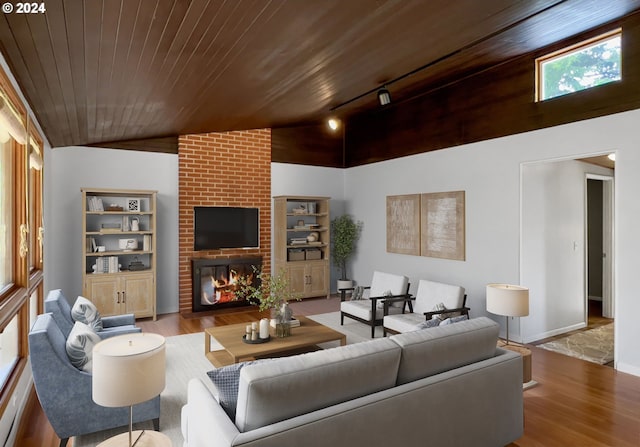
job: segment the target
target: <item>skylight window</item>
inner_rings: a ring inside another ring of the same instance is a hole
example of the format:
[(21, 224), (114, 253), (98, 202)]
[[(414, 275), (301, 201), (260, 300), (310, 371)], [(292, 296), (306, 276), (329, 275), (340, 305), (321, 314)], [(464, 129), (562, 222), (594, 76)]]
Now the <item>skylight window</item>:
[(622, 79), (621, 64), (621, 29), (609, 33), (536, 59), (537, 79), (537, 100), (541, 101), (587, 89)]

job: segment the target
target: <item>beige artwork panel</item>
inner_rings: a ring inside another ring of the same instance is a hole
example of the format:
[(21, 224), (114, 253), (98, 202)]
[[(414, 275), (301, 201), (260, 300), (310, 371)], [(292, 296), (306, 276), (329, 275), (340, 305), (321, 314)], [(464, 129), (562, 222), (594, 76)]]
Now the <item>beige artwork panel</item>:
[(387, 230), (387, 252), (412, 255), (420, 255), (420, 194), (411, 194), (407, 195), (387, 196), (386, 208)]
[(421, 240), (421, 256), (458, 260), (465, 260), (465, 191), (454, 191), (453, 192), (425, 193), (421, 194), (421, 230), (420, 234)]

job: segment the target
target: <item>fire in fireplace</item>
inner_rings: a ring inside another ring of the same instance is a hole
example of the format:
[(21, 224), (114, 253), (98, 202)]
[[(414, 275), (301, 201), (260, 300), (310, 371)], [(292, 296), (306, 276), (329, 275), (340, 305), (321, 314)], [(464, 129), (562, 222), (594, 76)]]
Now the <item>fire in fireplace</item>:
[(197, 312), (239, 306), (250, 305), (247, 301), (236, 296), (238, 285), (237, 281), (240, 276), (245, 276), (249, 282), (258, 281), (256, 270), (260, 270), (262, 263), (262, 258), (252, 258), (210, 259), (192, 259), (192, 270), (193, 274), (192, 287), (193, 292), (192, 305), (193, 312)]

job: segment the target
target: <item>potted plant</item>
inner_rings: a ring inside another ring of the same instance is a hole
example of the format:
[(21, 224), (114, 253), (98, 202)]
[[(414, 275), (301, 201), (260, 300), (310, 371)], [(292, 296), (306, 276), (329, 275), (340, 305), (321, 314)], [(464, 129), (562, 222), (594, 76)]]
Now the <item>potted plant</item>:
[(271, 318), (275, 320), (276, 336), (281, 337), (290, 335), (290, 327), (289, 323), (292, 317), (292, 312), (287, 303), (292, 300), (300, 300), (300, 295), (292, 291), (285, 270), (281, 269), (277, 274), (271, 275), (254, 267), (254, 273), (253, 277), (259, 281), (252, 281), (248, 276), (239, 276), (237, 279), (238, 288), (235, 293), (239, 298), (243, 298), (254, 304), (258, 305), (260, 311), (271, 310)]
[(350, 215), (345, 214), (336, 218), (331, 221), (331, 234), (332, 242), (331, 257), (335, 266), (340, 270), (340, 277), (338, 281), (338, 289), (353, 287), (353, 281), (348, 278), (347, 269), (347, 263), (355, 251), (356, 247), (356, 243), (359, 238), (363, 224), (361, 221), (354, 221)]

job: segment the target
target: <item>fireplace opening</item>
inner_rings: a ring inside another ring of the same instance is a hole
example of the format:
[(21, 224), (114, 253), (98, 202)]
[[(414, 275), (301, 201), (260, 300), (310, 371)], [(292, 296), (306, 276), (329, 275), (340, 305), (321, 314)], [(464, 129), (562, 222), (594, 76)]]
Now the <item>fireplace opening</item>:
[(235, 292), (238, 288), (238, 277), (242, 276), (246, 277), (249, 283), (255, 284), (260, 280), (257, 276), (262, 266), (262, 258), (252, 258), (204, 259), (192, 259), (192, 289), (193, 293), (192, 302), (192, 312), (199, 312), (241, 306), (252, 305), (246, 300), (238, 297)]

